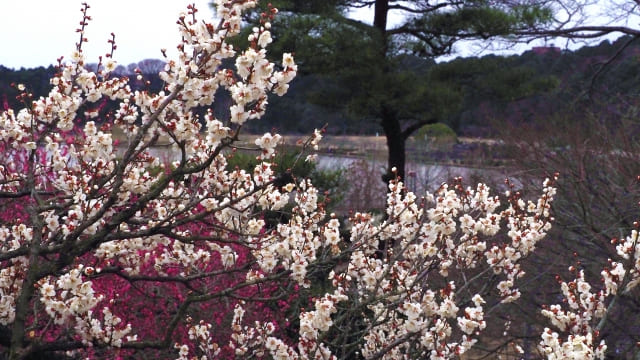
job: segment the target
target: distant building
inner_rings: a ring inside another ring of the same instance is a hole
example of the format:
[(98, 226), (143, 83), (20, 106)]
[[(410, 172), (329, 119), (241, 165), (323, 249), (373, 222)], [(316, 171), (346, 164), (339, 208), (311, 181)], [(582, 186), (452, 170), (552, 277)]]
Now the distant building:
[(533, 52), (538, 55), (551, 54), (561, 54), (561, 49), (562, 48), (551, 45), (550, 46), (546, 46), (534, 47), (532, 49)]

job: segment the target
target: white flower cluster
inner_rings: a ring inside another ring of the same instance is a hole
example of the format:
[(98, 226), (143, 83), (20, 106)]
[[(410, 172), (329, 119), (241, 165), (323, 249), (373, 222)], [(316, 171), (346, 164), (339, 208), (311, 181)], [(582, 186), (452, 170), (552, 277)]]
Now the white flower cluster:
[(273, 357), (277, 359), (297, 359), (296, 352), (280, 340), (271, 336), (276, 327), (270, 322), (264, 323), (256, 322), (253, 327), (243, 326), (242, 322), (245, 312), (242, 301), (234, 307), (234, 315), (231, 325), (232, 333), (229, 345), (235, 352), (236, 356), (251, 357), (247, 355), (254, 355), (258, 357), (263, 357), (266, 349), (273, 354), (280, 354)]
[(5, 325), (11, 324), (14, 320), (15, 316), (16, 303), (15, 303), (17, 295), (22, 287), (24, 278), (24, 273), (23, 269), (28, 265), (28, 258), (21, 256), (10, 260), (0, 271), (0, 324)]
[(571, 311), (565, 312), (560, 305), (553, 305), (547, 310), (543, 310), (542, 314), (549, 318), (554, 326), (558, 327), (562, 331), (570, 331), (571, 333), (590, 332), (592, 331), (590, 324), (594, 319), (598, 319), (604, 316), (606, 309), (604, 303), (606, 295), (602, 290), (596, 293), (591, 293), (591, 285), (584, 279), (584, 271), (580, 271), (578, 278), (573, 281), (568, 283), (564, 281), (560, 283), (561, 290), (567, 304)]
[[(220, 349), (218, 345), (212, 341), (210, 332), (212, 325), (201, 320), (198, 324), (191, 326), (188, 330), (189, 339), (198, 345), (198, 351), (203, 355), (199, 356), (201, 360), (213, 359), (220, 353)], [(179, 350), (179, 356), (176, 360), (190, 360), (195, 358), (189, 358), (189, 347), (186, 343), (181, 345), (176, 343), (174, 347)], [(190, 322), (191, 318), (186, 320)]]
[(230, 346), (235, 349), (236, 355), (247, 356), (250, 350), (252, 355), (262, 357), (266, 351), (276, 360), (333, 360), (337, 359), (325, 345), (319, 341), (319, 333), (328, 331), (333, 324), (331, 315), (336, 312), (336, 304), (342, 301), (346, 301), (348, 297), (337, 290), (332, 294), (326, 294), (321, 298), (315, 300), (315, 310), (301, 313), (300, 318), (299, 340), (297, 344), (297, 349), (287, 344), (283, 341), (271, 335), (274, 329), (273, 324), (256, 322), (253, 327), (242, 326), (242, 319), (244, 312), (240, 303), (234, 308), (234, 317), (232, 323), (232, 328), (234, 332)]
[[(477, 293), (472, 299), (475, 306), (465, 308), (461, 313), (456, 296), (456, 283), (450, 280), (445, 287), (435, 291), (429, 289), (430, 270), (435, 268), (445, 280), (453, 274), (473, 269), (481, 265), (483, 256), (496, 274), (504, 274), (507, 279), (514, 280), (518, 262), (526, 252), (530, 251), (548, 228), (548, 213), (536, 207), (531, 214), (511, 208), (496, 213), (500, 204), (497, 198), (489, 196), (489, 188), (481, 184), (475, 189), (463, 189), (458, 181), (451, 189), (444, 184), (436, 194), (427, 194), (425, 199), (434, 203), (434, 207), (426, 209), (420, 206), (415, 195), (404, 191), (402, 183), (391, 184), (387, 202), (387, 220), (376, 226), (369, 217), (356, 213), (351, 239), (359, 248), (353, 252), (345, 274), (330, 274), (335, 286), (343, 286), (345, 293), (359, 293), (361, 303), (371, 303), (368, 310), (373, 312), (371, 330), (366, 337), (366, 344), (361, 353), (366, 357), (399, 358), (412, 347), (422, 349), (424, 355), (436, 359), (450, 358), (468, 350), (476, 341), (473, 337), (486, 327), (482, 305), (485, 301)], [(513, 232), (536, 231), (536, 236), (530, 236), (527, 249), (520, 246), (521, 242), (487, 250), (483, 237), (496, 235), (504, 220)], [(537, 204), (548, 209), (554, 190), (547, 182), (542, 199)], [(453, 338), (455, 324), (463, 334), (457, 342)], [(398, 341), (415, 336), (416, 341)], [(380, 258), (380, 246), (386, 253)], [(383, 354), (378, 353), (383, 349), (392, 349)], [(401, 303), (396, 309), (391, 303)]]
[(265, 133), (261, 138), (255, 140), (255, 144), (261, 148), (262, 152), (260, 156), (261, 159), (269, 159), (275, 153), (275, 148), (281, 140), (281, 136), (278, 134), (273, 135), (269, 133)]
[[(326, 215), (323, 209), (318, 207), (318, 198), (317, 189), (313, 187), (310, 181), (305, 179), (298, 184), (294, 202), (293, 215), (288, 223), (279, 224), (275, 230), (261, 239), (261, 247), (253, 252), (262, 271), (266, 273), (272, 272), (278, 264), (291, 271), (291, 277), (300, 284), (307, 288), (310, 284), (306, 276), (308, 265), (317, 259), (317, 252), (321, 247), (334, 245), (326, 241), (336, 241), (320, 237), (318, 232), (323, 232), (318, 224)], [(289, 200), (288, 194), (280, 194), (274, 191), (270, 194), (277, 194), (269, 207), (263, 205), (263, 208), (273, 208), (273, 205), (284, 206)], [(331, 222), (329, 233), (334, 230), (336, 222)], [(288, 190), (292, 190), (294, 186), (290, 185)], [(264, 198), (260, 198), (261, 204)]]
[(107, 306), (102, 309), (103, 317), (102, 321), (93, 316), (93, 308), (104, 299), (104, 296), (95, 294), (91, 281), (82, 281), (83, 273), (87, 271), (92, 272), (92, 269), (85, 269), (80, 265), (63, 275), (53, 282), (51, 278), (41, 280), (38, 284), (40, 291), (40, 300), (44, 306), (46, 312), (51, 318), (54, 324), (60, 325), (74, 323), (73, 329), (86, 345), (90, 345), (94, 340), (117, 347), (121, 346), (125, 339), (132, 340), (136, 338), (128, 336), (132, 329), (130, 325), (121, 326), (121, 319), (113, 314)]
[(520, 298), (520, 291), (514, 288), (517, 278), (524, 276), (524, 271), (520, 268), (519, 261), (529, 255), (535, 248), (537, 243), (546, 236), (547, 232), (551, 227), (550, 207), (557, 189), (552, 186), (553, 180), (546, 179), (543, 184), (542, 196), (535, 202), (530, 201), (526, 204), (517, 193), (506, 192), (510, 199), (510, 207), (502, 212), (502, 217), (507, 219), (508, 233), (511, 242), (500, 247), (494, 246), (486, 252), (487, 262), (492, 266), (494, 273), (506, 275), (506, 279), (501, 281), (497, 286), (504, 302), (510, 302)]
[[(273, 338), (264, 344), (275, 357), (286, 359), (332, 358), (331, 351), (318, 340), (333, 324), (332, 316), (338, 303), (367, 304), (361, 313), (367, 328), (361, 353), (365, 358), (397, 359), (418, 348), (421, 356), (437, 359), (453, 358), (466, 351), (477, 341), (475, 337), (486, 327), (483, 308), (484, 300), (478, 293), (465, 300), (474, 304), (460, 309), (456, 281), (448, 280), (442, 288), (433, 289), (431, 270), (435, 270), (445, 279), (452, 279), (454, 274), (472, 270), (486, 264), (496, 272), (515, 282), (519, 261), (530, 252), (549, 227), (549, 206), (555, 191), (547, 181), (538, 206), (517, 205), (498, 212), (500, 203), (496, 197), (489, 196), (489, 188), (481, 184), (475, 189), (463, 189), (458, 182), (451, 188), (445, 185), (435, 194), (427, 194), (423, 202), (404, 189), (402, 183), (391, 183), (387, 204), (387, 220), (377, 224), (371, 215), (358, 213), (352, 216), (350, 258), (341, 271), (332, 271), (329, 277), (335, 289), (331, 296), (327, 295), (315, 301), (315, 310), (300, 313), (300, 343), (296, 352)], [(319, 248), (340, 251), (338, 220), (332, 219), (321, 225), (312, 219), (318, 218), (317, 199), (307, 182), (299, 184), (292, 218), (289, 223), (280, 225), (264, 238), (261, 248), (254, 252), (263, 272), (270, 273), (280, 264), (291, 271), (294, 279), (306, 286), (306, 269), (316, 258)], [(512, 242), (507, 242), (498, 251), (486, 248), (484, 237), (495, 235), (505, 222), (511, 234)], [(423, 206), (424, 201), (431, 201), (435, 205), (430, 208)], [(518, 236), (527, 236), (526, 247)], [(496, 261), (496, 254), (502, 257)]]
[(545, 354), (546, 358), (552, 360), (562, 360), (566, 359), (577, 360), (605, 359), (606, 346), (603, 341), (598, 345), (594, 347), (592, 332), (585, 335), (570, 334), (565, 341), (560, 341), (558, 333), (554, 332), (546, 327), (542, 335), (542, 340), (539, 346), (543, 354)]
[(482, 304), (486, 303), (484, 300), (479, 294), (475, 294), (472, 300), (475, 306), (465, 308), (464, 312), (464, 316), (457, 318), (458, 322), (458, 325), (462, 331), (468, 335), (472, 335), (474, 333), (479, 330), (483, 330), (486, 326), (486, 322), (484, 321), (483, 314)]
[(102, 320), (94, 317), (91, 309), (81, 320), (77, 319), (75, 330), (82, 340), (88, 346), (92, 346), (92, 342), (94, 341), (118, 348), (122, 346), (124, 342), (132, 342), (138, 340), (137, 335), (128, 335), (132, 332), (132, 328), (130, 324), (122, 325), (122, 321), (118, 316), (114, 315), (108, 307), (102, 308)]
[(247, 10), (256, 6), (257, 1), (240, 1), (218, 0), (214, 0), (214, 3), (217, 10), (217, 17), (223, 20), (222, 28), (228, 30), (230, 35), (235, 35), (240, 32), (241, 28), (242, 19), (240, 15)]
[(601, 273), (605, 282), (605, 286), (607, 294), (617, 294), (619, 285), (625, 280), (625, 285), (623, 290), (626, 292), (630, 291), (640, 283), (640, 244), (638, 241), (638, 231), (634, 229), (629, 236), (620, 240), (616, 246), (617, 254), (623, 259), (624, 265), (621, 262), (611, 261), (609, 268), (605, 269)]
[[(226, 40), (240, 32), (243, 11), (256, 6), (253, 0), (216, 0), (220, 21), (218, 25), (196, 20), (193, 7), (177, 21), (183, 38), (177, 59), (170, 59), (160, 76), (166, 83), (164, 90), (156, 94), (146, 91), (132, 91), (128, 79), (112, 76), (116, 61), (108, 57), (97, 71), (87, 70), (81, 41), (67, 63), (61, 63), (59, 73), (51, 80), (52, 90), (21, 111), (0, 111), (0, 142), (6, 146), (0, 165), (0, 190), (17, 193), (25, 189), (34, 202), (25, 202), (43, 225), (37, 229), (25, 224), (0, 224), (2, 263), (0, 271), (0, 324), (9, 325), (15, 321), (16, 307), (30, 307), (29, 303), (16, 304), (30, 268), (26, 256), (35, 239), (48, 255), (39, 259), (57, 270), (25, 286), (39, 286), (39, 301), (56, 325), (73, 327), (85, 342), (99, 341), (114, 346), (120, 346), (132, 330), (113, 314), (110, 300), (94, 292), (91, 281), (82, 279), (82, 271), (91, 268), (93, 277), (100, 277), (104, 268), (130, 276), (138, 276), (144, 270), (148, 276), (165, 277), (169, 270), (178, 269), (178, 277), (206, 272), (213, 257), (218, 257), (225, 269), (234, 268), (238, 256), (231, 246), (219, 244), (215, 240), (237, 237), (237, 242), (258, 250), (265, 221), (252, 217), (260, 208), (277, 210), (289, 203), (289, 194), (272, 185), (273, 172), (269, 163), (260, 163), (253, 173), (229, 169), (223, 152), (237, 135), (238, 125), (249, 119), (257, 119), (265, 112), (269, 91), (282, 96), (298, 70), (291, 54), (285, 53), (278, 68), (266, 58), (266, 48), (271, 41), (268, 21), (250, 34), (251, 47), (238, 55), (235, 69), (222, 67), (222, 60), (235, 56), (237, 51)], [(211, 106), (216, 92), (223, 87), (229, 92), (232, 99), (230, 128), (209, 111), (202, 122), (192, 111), (195, 106)], [(287, 260), (301, 282), (304, 277), (302, 262), (312, 261), (299, 238)], [(175, 162), (168, 164), (152, 151), (160, 139), (167, 139), (178, 156)], [(256, 141), (266, 159), (273, 154), (281, 135), (267, 134)], [(191, 240), (193, 234), (183, 226), (205, 220), (216, 225), (197, 242)], [(317, 195), (307, 183), (302, 187), (310, 194), (298, 200), (305, 217), (314, 211)], [(100, 119), (106, 115), (99, 104), (105, 98), (119, 103), (111, 122)], [(56, 251), (68, 251), (75, 264), (90, 260), (91, 266), (56, 263)], [(120, 129), (127, 138), (120, 149), (115, 145), (113, 129)], [(102, 300), (107, 305), (96, 318), (95, 309)], [(82, 108), (87, 122), (78, 125)], [(297, 229), (308, 224), (306, 220), (291, 226)], [(204, 329), (193, 327), (198, 334)]]
[(328, 348), (318, 341), (320, 332), (327, 332), (333, 324), (331, 315), (336, 312), (336, 304), (343, 301), (347, 301), (348, 297), (339, 288), (332, 294), (327, 294), (315, 301), (315, 310), (307, 312), (300, 313), (300, 339), (298, 345), (299, 353), (302, 359), (336, 359)]
[(81, 318), (85, 315), (102, 300), (102, 296), (98, 296), (94, 293), (91, 281), (83, 281), (82, 276), (82, 267), (78, 267), (63, 275), (53, 282), (52, 279), (43, 279), (39, 284), (41, 296), (40, 301), (45, 305), (45, 311), (49, 314), (56, 324), (62, 324), (76, 318)]
[[(621, 290), (628, 291), (635, 287), (639, 283), (640, 248), (638, 241), (638, 232), (634, 228), (629, 236), (621, 240), (614, 239), (612, 243), (616, 244), (617, 253), (622, 258), (622, 262), (609, 260), (609, 265), (601, 273), (604, 284), (602, 289), (594, 293), (591, 284), (585, 280), (584, 271), (580, 270), (576, 279), (570, 282), (561, 281), (560, 286), (564, 299), (564, 305), (554, 304), (542, 310), (542, 314), (551, 320), (551, 324), (563, 332), (568, 334), (566, 339), (561, 338), (560, 334), (546, 327), (541, 335), (542, 339), (539, 345), (540, 350), (551, 359), (604, 359), (607, 346), (604, 340), (595, 343), (600, 334), (602, 319), (606, 317), (609, 305), (613, 302), (610, 298), (617, 296)], [(570, 267), (570, 271), (576, 271), (575, 267)]]

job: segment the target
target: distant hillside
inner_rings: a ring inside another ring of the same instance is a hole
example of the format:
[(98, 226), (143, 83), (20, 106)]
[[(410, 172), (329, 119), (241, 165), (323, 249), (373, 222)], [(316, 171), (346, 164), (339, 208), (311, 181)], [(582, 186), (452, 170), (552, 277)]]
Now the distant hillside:
[[(621, 51), (630, 39), (624, 36), (614, 42), (604, 41), (597, 46), (585, 47), (575, 51), (565, 51), (555, 47), (537, 47), (518, 56), (505, 57), (490, 55), (479, 58), (460, 58), (440, 64), (414, 56), (405, 56), (397, 61), (400, 67), (430, 81), (454, 82), (462, 100), (458, 111), (450, 112), (444, 121), (460, 134), (474, 136), (490, 135), (497, 124), (540, 121), (557, 111), (583, 111), (606, 107), (612, 111), (624, 105), (634, 104), (640, 92), (640, 41), (635, 41)], [(345, 89), (341, 89), (328, 77), (318, 74), (302, 74), (294, 81), (288, 94), (283, 97), (271, 96), (268, 113), (261, 121), (249, 123), (249, 131), (260, 132), (274, 129), (286, 133), (307, 133), (328, 123), (328, 133), (361, 135), (382, 132), (375, 119), (361, 118), (351, 113), (341, 105), (340, 98), (349, 96)], [(24, 84), (37, 97), (45, 95), (50, 87), (48, 80), (56, 71), (55, 67), (15, 70), (0, 66), (0, 109), (19, 108), (16, 98), (17, 92), (11, 84)], [(156, 74), (165, 66), (161, 60), (148, 59), (128, 66), (119, 66), (113, 74), (117, 76), (132, 76), (138, 68), (149, 83), (137, 82), (133, 86), (157, 91), (164, 86)], [(219, 118), (226, 118), (225, 106), (218, 106), (213, 108)], [(230, 98), (221, 92), (217, 100), (221, 104), (229, 104)]]

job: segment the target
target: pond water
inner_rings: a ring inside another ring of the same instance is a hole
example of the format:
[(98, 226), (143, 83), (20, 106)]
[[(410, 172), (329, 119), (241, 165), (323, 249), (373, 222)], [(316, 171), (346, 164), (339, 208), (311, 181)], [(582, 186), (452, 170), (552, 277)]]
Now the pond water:
[[(507, 189), (504, 186), (504, 179), (508, 178), (518, 187), (522, 186), (519, 180), (520, 176), (511, 169), (495, 167), (479, 167), (421, 162), (413, 161), (409, 158), (406, 164), (406, 179), (405, 183), (410, 190), (418, 194), (427, 191), (435, 191), (443, 182), (447, 182), (456, 177), (462, 177), (465, 184), (471, 186), (481, 181), (490, 184), (501, 184), (496, 190), (502, 191)], [(339, 169), (348, 169), (358, 162), (367, 162), (368, 171), (366, 175), (380, 179), (386, 168), (386, 158), (370, 158), (359, 156), (349, 156), (330, 154), (319, 154), (317, 160), (317, 168), (330, 170)], [(178, 153), (173, 153), (169, 147), (155, 147), (149, 150), (152, 155), (169, 160), (177, 159)], [(124, 151), (122, 145), (119, 150)]]
[[(420, 163), (408, 161), (406, 165), (406, 185), (412, 191), (419, 193), (426, 191), (434, 191), (444, 182), (450, 181), (453, 177), (462, 177), (465, 184), (470, 186), (480, 181), (490, 184), (501, 184), (497, 190), (507, 190), (504, 186), (504, 180), (507, 178), (518, 187), (522, 185), (518, 179), (518, 174), (511, 169), (505, 168), (484, 168), (467, 166), (443, 164), (434, 164)], [(347, 169), (355, 163), (361, 161), (367, 161), (371, 167), (377, 171), (372, 175), (380, 179), (386, 168), (386, 161), (375, 159), (367, 159), (359, 157), (338, 156), (328, 155), (320, 155), (317, 160), (318, 168), (323, 169)]]

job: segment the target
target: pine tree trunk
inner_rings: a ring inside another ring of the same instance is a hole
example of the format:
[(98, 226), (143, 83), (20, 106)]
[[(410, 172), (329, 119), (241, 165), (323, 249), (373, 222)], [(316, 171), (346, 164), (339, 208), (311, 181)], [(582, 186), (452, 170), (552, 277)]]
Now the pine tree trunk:
[[(388, 182), (397, 176), (404, 181), (405, 179), (405, 146), (406, 142), (399, 121), (394, 112), (384, 107), (383, 106), (381, 123), (386, 137), (388, 151), (388, 165), (386, 173), (383, 176), (383, 181)], [(393, 168), (397, 169), (395, 173), (391, 172)]]
[[(397, 177), (404, 179), (405, 157), (405, 142), (399, 120), (395, 111), (382, 103), (380, 112), (381, 118), (381, 124), (386, 137), (388, 150), (388, 165), (387, 170), (383, 176), (383, 181), (387, 183), (391, 180)], [(389, 0), (376, 0), (375, 2), (373, 26), (380, 32), (381, 40), (380, 56), (385, 59), (387, 55), (387, 33), (386, 29), (389, 9)], [(385, 74), (389, 72), (387, 61), (381, 61), (383, 67), (382, 72)], [(396, 172), (391, 172), (394, 167)]]

